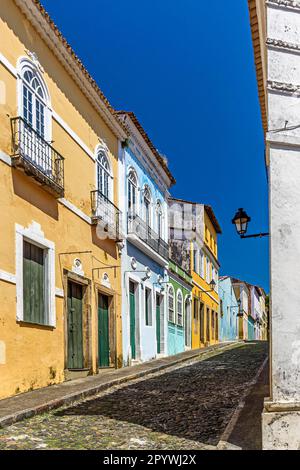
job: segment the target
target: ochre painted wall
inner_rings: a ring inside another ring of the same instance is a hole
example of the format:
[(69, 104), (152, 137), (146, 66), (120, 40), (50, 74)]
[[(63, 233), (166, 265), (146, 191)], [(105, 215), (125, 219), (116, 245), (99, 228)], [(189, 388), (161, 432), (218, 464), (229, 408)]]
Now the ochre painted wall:
[[(98, 337), (97, 328), (97, 289), (112, 296), (115, 304), (110, 313), (115, 322), (115, 365), (119, 367), (122, 363), (121, 300), (120, 260), (115, 242), (111, 240), (99, 240), (95, 233), (95, 228), (70, 210), (19, 170), (13, 168), (0, 160), (0, 212), (1, 216), (0, 245), (0, 271), (16, 275), (16, 244), (15, 223), (27, 228), (34, 222), (39, 224), (47, 239), (55, 243), (55, 287), (60, 290), (65, 288), (64, 270), (71, 271), (75, 258), (81, 258), (85, 278), (90, 282), (90, 304), (89, 311), (91, 326), (89, 333), (93, 373), (97, 372)], [(43, 77), (50, 92), (52, 108), (80, 138), (93, 154), (100, 138), (106, 143), (114, 178), (114, 203), (118, 206), (118, 140), (67, 73), (12, 0), (0, 0), (0, 52), (15, 68), (19, 57), (26, 56), (26, 50), (35, 52), (44, 70)], [(0, 340), (1, 344), (0, 371), (0, 398), (59, 382), (64, 380), (66, 341), (66, 316), (65, 299), (56, 295), (56, 327), (52, 328), (26, 324), (16, 321), (16, 284), (0, 280)], [(91, 213), (90, 193), (96, 186), (96, 167), (94, 161), (56, 121), (52, 118), (52, 132), (53, 146), (65, 159), (65, 199), (90, 217)], [(10, 118), (18, 116), (17, 101), (17, 79), (0, 62), (0, 79), (5, 83), (6, 103), (0, 106), (0, 151), (7, 155), (11, 155), (11, 137)], [(109, 274), (110, 288), (102, 287), (102, 277), (105, 271)], [(62, 252), (92, 252), (66, 255)]]

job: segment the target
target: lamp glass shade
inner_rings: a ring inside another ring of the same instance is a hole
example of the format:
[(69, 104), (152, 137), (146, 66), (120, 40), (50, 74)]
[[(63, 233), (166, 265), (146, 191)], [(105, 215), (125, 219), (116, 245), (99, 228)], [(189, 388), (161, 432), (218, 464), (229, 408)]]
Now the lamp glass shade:
[(249, 223), (251, 219), (244, 210), (243, 208), (239, 208), (237, 212), (232, 220), (232, 222), (235, 226), (238, 234), (241, 235), (245, 234), (247, 232), (248, 224)]

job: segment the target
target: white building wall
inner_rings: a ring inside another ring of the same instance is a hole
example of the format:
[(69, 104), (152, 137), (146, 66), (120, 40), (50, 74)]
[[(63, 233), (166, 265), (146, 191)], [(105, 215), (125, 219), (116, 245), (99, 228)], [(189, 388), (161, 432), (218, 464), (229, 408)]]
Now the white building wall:
[(266, 85), (268, 114), (267, 151), (267, 160), (269, 164), (270, 240), (271, 286), (271, 397), (266, 401), (263, 416), (263, 445), (265, 449), (300, 449), (300, 294), (299, 283), (300, 261), (300, 1), (270, 0), (265, 2), (267, 17), (267, 81)]

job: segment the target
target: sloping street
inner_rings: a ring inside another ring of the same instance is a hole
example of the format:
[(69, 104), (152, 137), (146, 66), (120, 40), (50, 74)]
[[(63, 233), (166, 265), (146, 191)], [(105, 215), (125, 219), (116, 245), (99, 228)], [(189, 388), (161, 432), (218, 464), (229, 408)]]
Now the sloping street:
[[(93, 397), (48, 413), (40, 415), (0, 430), (0, 449), (145, 449), (149, 450), (168, 449), (215, 449), (240, 402), (253, 390), (251, 398), (243, 411), (252, 416), (250, 435), (255, 435), (254, 449), (260, 446), (260, 416), (264, 397), (256, 389), (263, 384), (265, 393), (266, 385), (261, 378), (257, 385), (252, 384), (267, 356), (267, 342), (249, 342), (205, 360), (199, 360), (189, 365), (186, 364), (114, 387)], [(240, 442), (251, 448), (251, 442), (247, 441), (247, 428), (239, 424), (242, 434)]]

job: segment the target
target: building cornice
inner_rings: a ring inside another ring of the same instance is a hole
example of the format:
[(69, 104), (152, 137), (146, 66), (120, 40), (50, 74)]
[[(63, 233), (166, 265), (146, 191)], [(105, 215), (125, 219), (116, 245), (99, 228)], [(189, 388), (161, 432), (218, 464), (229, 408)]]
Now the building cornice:
[(38, 0), (14, 0), (16, 4), (39, 34), (42, 39), (57, 58), (77, 85), (117, 138), (123, 140), (127, 138), (127, 134), (125, 130), (114, 114), (114, 110), (99, 88), (96, 83), (89, 74), (81, 62), (48, 15)]
[[(260, 37), (261, 31), (261, 23), (265, 22), (265, 18), (259, 18), (257, 6), (257, 0), (248, 0), (248, 5), (252, 38), (254, 54), (257, 82), (259, 97), (261, 111), (262, 121), (263, 128), (265, 133), (267, 130), (267, 110), (265, 90), (264, 67), (265, 67), (262, 50), (263, 44)], [(262, 12), (259, 13), (262, 15)]]
[(286, 50), (290, 52), (300, 53), (300, 45), (298, 44), (288, 42), (276, 39), (271, 38), (267, 38), (266, 42), (267, 46), (281, 50)]
[(300, 85), (293, 84), (284, 82), (272, 81), (274, 80), (268, 80), (267, 84), (268, 86), (268, 90), (271, 91), (275, 92), (279, 92), (290, 95), (300, 96)]
[[(127, 130), (130, 135), (130, 138), (138, 148), (139, 152), (147, 158), (143, 159), (142, 163), (150, 168), (150, 173), (163, 189), (164, 191), (168, 189), (175, 181), (172, 180), (171, 175), (168, 175), (156, 156), (146, 142), (143, 137), (140, 133), (130, 115), (124, 113), (124, 114), (119, 113), (119, 115), (123, 117), (123, 122)], [(131, 147), (131, 151), (138, 157), (131, 146), (129, 142), (129, 148)]]
[(295, 11), (300, 12), (300, 5), (299, 1), (291, 0), (266, 0), (266, 5), (273, 7), (277, 7), (285, 9), (287, 9), (287, 8)]

